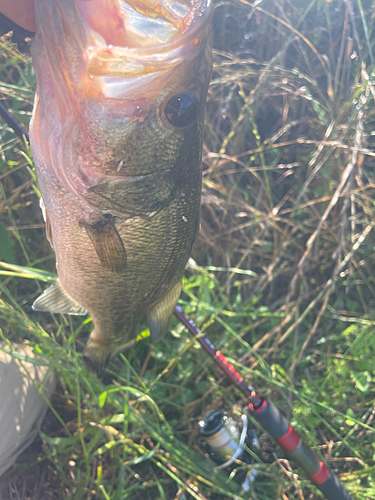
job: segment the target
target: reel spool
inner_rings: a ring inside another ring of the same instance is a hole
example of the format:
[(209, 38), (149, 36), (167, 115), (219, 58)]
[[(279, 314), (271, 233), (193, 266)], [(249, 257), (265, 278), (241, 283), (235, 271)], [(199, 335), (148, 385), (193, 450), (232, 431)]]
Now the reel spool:
[[(250, 466), (245, 473), (245, 478), (243, 472), (236, 475), (237, 480), (242, 481), (242, 490), (247, 492), (261, 469), (260, 465), (256, 468), (252, 465), (257, 462), (253, 454), (259, 454), (261, 448), (255, 430), (250, 424), (246, 415), (244, 414), (237, 420), (229, 416), (225, 410), (210, 410), (198, 424), (200, 437), (198, 440), (198, 444), (202, 450), (209, 454), (211, 460), (217, 464), (214, 468), (215, 470), (226, 469), (230, 472), (234, 469), (236, 460), (240, 460)], [(252, 450), (250, 454), (248, 450)]]

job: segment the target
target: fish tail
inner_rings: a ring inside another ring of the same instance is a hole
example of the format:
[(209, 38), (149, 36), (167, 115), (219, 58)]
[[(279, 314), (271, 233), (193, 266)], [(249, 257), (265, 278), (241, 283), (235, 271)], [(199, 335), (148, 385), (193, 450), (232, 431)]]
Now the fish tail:
[(99, 368), (103, 368), (106, 364), (110, 357), (115, 353), (111, 342), (108, 342), (108, 339), (103, 339), (93, 331), (88, 339), (83, 355), (88, 358), (94, 365), (98, 365)]

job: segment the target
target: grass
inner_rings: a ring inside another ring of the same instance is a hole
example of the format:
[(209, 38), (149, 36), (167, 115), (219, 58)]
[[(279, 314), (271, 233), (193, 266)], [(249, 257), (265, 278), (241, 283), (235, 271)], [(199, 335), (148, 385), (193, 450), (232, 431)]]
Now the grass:
[[(268, 0), (251, 3), (246, 0), (216, 3), (213, 35), (215, 67), (207, 108), (204, 154), (204, 186), (201, 231), (187, 270), (180, 302), (184, 310), (254, 387), (270, 395), (308, 444), (318, 450), (357, 500), (375, 499), (374, 389), (375, 383), (374, 180), (374, 5), (369, 0)], [(171, 334), (152, 349), (148, 336), (112, 361), (101, 378), (85, 365), (81, 352), (91, 328), (89, 320), (32, 313), (30, 305), (54, 274), (54, 254), (45, 239), (43, 221), (38, 206), (38, 189), (29, 150), (2, 122), (0, 161), (0, 256), (3, 262), (33, 269), (33, 271), (2, 264), (0, 324), (3, 337), (29, 342), (57, 375), (59, 384), (37, 441), (1, 481), (0, 499), (148, 499), (167, 500), (251, 498), (261, 500), (322, 498), (292, 463), (275, 455), (276, 445), (258, 428), (264, 454), (276, 459), (264, 465), (250, 494), (243, 494), (236, 479), (244, 465), (238, 464), (235, 474), (213, 473), (211, 463), (197, 447), (197, 422), (210, 409), (223, 406), (238, 417), (246, 406), (245, 399), (224, 380), (218, 370), (175, 318), (171, 323)], [(1, 62), (0, 90), (7, 106), (26, 128), (30, 117), (35, 80), (29, 56), (19, 54), (7, 37), (0, 40)]]

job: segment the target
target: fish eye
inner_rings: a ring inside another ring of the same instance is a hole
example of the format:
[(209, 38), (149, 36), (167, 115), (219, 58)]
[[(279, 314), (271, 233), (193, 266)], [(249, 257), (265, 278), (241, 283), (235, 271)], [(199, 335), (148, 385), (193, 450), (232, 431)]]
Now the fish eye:
[(164, 109), (165, 116), (172, 125), (176, 127), (185, 127), (191, 124), (197, 116), (199, 100), (200, 98), (198, 94), (188, 91), (184, 91), (184, 92), (177, 94), (169, 99)]

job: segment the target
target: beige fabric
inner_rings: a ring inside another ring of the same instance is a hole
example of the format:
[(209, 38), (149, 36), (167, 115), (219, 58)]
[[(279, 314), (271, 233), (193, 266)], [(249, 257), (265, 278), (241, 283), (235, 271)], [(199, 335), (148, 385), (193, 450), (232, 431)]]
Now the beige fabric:
[[(48, 371), (48, 367), (21, 361), (0, 350), (0, 476), (11, 466), (19, 455), (30, 445), (37, 435), (37, 428), (44, 417), (47, 407), (46, 402), (33, 383), (30, 376), (38, 386), (42, 385)], [(44, 394), (50, 399), (55, 387), (55, 380), (52, 374), (44, 383)], [(12, 344), (17, 353), (24, 355), (30, 358), (35, 358), (30, 347), (19, 344)], [(8, 347), (4, 342), (0, 342), (0, 348), (8, 351)]]

